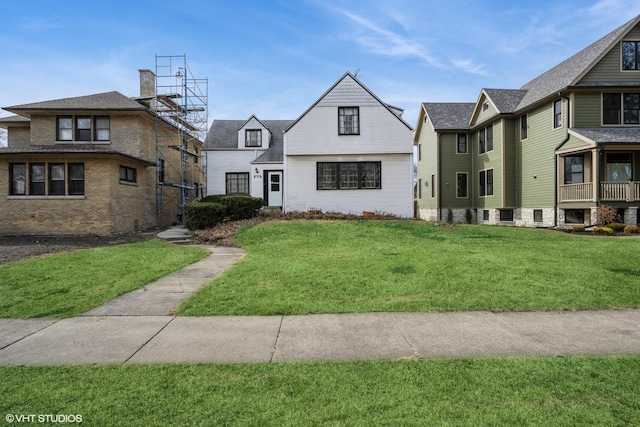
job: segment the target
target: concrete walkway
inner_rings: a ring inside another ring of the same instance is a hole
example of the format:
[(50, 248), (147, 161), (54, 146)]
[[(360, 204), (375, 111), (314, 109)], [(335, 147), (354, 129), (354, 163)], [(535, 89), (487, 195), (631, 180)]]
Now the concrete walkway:
[(330, 315), (185, 317), (173, 316), (174, 308), (212, 278), (239, 260), (245, 252), (240, 249), (209, 247), (212, 255), (141, 289), (120, 297), (75, 318), (61, 319), (0, 319), (0, 365), (63, 365), (96, 364), (262, 362), (486, 357), (519, 356), (622, 355), (640, 354), (640, 310), (618, 310), (558, 312), (493, 313), (489, 312), (429, 313), (374, 313)]

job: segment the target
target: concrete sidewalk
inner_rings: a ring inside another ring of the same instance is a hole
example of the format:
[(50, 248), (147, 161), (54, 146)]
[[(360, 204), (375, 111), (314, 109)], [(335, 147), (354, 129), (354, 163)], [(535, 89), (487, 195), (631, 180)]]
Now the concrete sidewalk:
[(431, 358), (452, 358), (520, 356), (623, 355), (640, 354), (640, 310), (607, 310), (603, 311), (502, 313), (480, 312), (440, 313), (376, 313), (329, 315), (194, 317), (152, 316), (83, 316), (60, 320), (36, 320), (0, 319), (0, 365), (63, 365), (90, 364), (267, 362)]
[(242, 257), (245, 251), (237, 248), (208, 247), (211, 255), (150, 285), (115, 299), (78, 317), (65, 319), (0, 319), (0, 365), (67, 365), (90, 364), (268, 362), (432, 358), (458, 358), (514, 356), (625, 355), (640, 354), (640, 310), (618, 310), (558, 312), (493, 313), (489, 312), (427, 313), (381, 313), (274, 316), (175, 317), (172, 312), (179, 303)]

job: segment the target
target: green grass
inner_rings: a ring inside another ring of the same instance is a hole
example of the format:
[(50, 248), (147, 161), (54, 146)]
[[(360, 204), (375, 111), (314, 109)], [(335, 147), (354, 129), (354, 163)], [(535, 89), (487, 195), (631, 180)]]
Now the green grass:
[(442, 311), (487, 310), (497, 311), (585, 309), (640, 307), (640, 266), (637, 255), (640, 251), (640, 240), (636, 237), (603, 237), (581, 236), (552, 231), (506, 227), (474, 226), (439, 227), (420, 221), (284, 221), (266, 223), (242, 230), (236, 238), (248, 251), (247, 256), (237, 265), (180, 306), (179, 313), (186, 315), (250, 315), (399, 311)]
[(287, 364), (116, 366), (82, 367), (0, 367), (0, 414), (80, 414), (85, 425), (167, 426), (185, 425), (292, 426), (308, 425), (361, 426), (381, 425), (558, 426), (619, 426), (638, 425), (640, 418), (640, 357), (614, 357), (610, 358), (559, 358), (505, 359)]
[(179, 246), (156, 240), (120, 245), (75, 251), (5, 264), (0, 267), (0, 317), (64, 317), (77, 315), (118, 296), (142, 286), (204, 257), (207, 252), (202, 248)]

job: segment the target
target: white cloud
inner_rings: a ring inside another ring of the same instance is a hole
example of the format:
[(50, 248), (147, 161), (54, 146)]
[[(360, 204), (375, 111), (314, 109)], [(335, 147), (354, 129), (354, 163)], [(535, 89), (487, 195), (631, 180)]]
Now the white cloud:
[(452, 64), (456, 67), (468, 73), (475, 74), (483, 76), (487, 76), (487, 72), (483, 69), (485, 64), (479, 64), (475, 63), (473, 59), (465, 59), (461, 60), (452, 60)]

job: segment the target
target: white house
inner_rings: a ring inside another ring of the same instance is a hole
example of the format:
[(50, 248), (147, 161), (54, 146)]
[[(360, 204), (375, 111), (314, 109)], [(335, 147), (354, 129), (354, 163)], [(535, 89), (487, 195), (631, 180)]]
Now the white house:
[(385, 104), (350, 73), (346, 73), (295, 121), (262, 121), (253, 115), (247, 121), (215, 120), (205, 142), (207, 153), (207, 182), (209, 194), (245, 193), (264, 198), (267, 206), (280, 206), (285, 212), (315, 210), (359, 214), (368, 211), (409, 217), (413, 215), (413, 188), (412, 164), (413, 142), (412, 127), (401, 118), (402, 110)]

